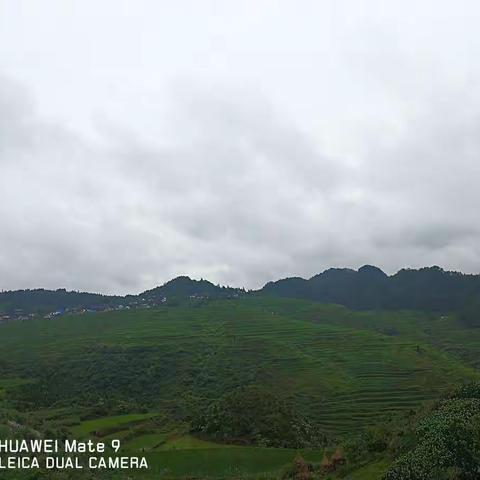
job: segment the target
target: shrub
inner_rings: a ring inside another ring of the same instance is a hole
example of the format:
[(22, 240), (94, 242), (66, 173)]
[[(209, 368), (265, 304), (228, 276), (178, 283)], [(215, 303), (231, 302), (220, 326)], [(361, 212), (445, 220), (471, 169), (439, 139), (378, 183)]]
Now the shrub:
[(267, 446), (299, 448), (303, 447), (323, 444), (326, 439), (311, 422), (297, 413), (291, 404), (273, 393), (257, 386), (249, 386), (234, 390), (221, 398), (198, 415), (192, 423), (192, 430), (225, 442), (252, 444)]

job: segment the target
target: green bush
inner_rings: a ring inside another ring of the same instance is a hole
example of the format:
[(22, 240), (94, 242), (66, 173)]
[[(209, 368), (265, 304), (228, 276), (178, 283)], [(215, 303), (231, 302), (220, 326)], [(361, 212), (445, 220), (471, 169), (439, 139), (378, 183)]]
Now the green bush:
[(249, 386), (237, 389), (226, 395), (199, 414), (192, 422), (193, 431), (224, 442), (251, 444), (263, 446), (298, 448), (323, 444), (326, 440), (316, 427), (305, 418), (296, 413), (291, 404), (273, 393), (257, 386)]
[(452, 478), (468, 480), (480, 479), (480, 399), (474, 398), (453, 398), (443, 402), (417, 426), (418, 443), (413, 449), (396, 461), (384, 476), (384, 480), (402, 480), (445, 479)]

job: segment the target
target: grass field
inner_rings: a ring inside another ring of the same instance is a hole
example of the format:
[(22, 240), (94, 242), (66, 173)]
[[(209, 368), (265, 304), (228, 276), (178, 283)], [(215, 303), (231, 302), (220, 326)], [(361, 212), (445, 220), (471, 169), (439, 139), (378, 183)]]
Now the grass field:
[(29, 380), (24, 379), (20, 378), (0, 378), (0, 399), (2, 399), (7, 389), (16, 387), (17, 386), (24, 385), (29, 383)]
[(225, 445), (197, 438), (190, 435), (182, 435), (184, 436), (174, 437), (169, 439), (163, 444), (156, 448), (157, 451), (185, 450), (198, 449), (216, 449), (235, 448), (239, 448), (238, 446), (230, 445)]
[(80, 437), (89, 435), (96, 431), (109, 430), (107, 429), (118, 427), (124, 427), (127, 425), (132, 425), (146, 419), (153, 418), (156, 414), (130, 414), (124, 415), (106, 417), (92, 420), (84, 421), (77, 425), (71, 428), (73, 434)]
[[(212, 477), (216, 478), (229, 477), (240, 478), (244, 476), (266, 474), (279, 471), (283, 467), (291, 463), (299, 451), (286, 449), (239, 447), (237, 448), (191, 449), (150, 453), (146, 454), (151, 467), (147, 475), (156, 478), (155, 475), (162, 474), (167, 477), (190, 477), (197, 478)], [(320, 462), (323, 451), (300, 451), (307, 460)]]
[[(0, 327), (0, 372), (8, 372), (9, 378), (0, 376), (0, 397), (19, 404), (38, 419), (66, 426), (77, 437), (92, 435), (124, 438), (124, 448), (132, 451), (145, 450), (158, 472), (169, 471), (173, 475), (218, 475), (251, 474), (277, 469), (292, 459), (293, 451), (244, 447), (230, 448), (188, 436), (174, 427), (161, 425), (189, 417), (190, 412), (240, 385), (257, 384), (288, 396), (297, 407), (330, 434), (340, 437), (415, 408), (461, 382), (479, 378), (480, 329), (461, 329), (455, 318), (407, 312), (352, 312), (342, 307), (294, 300), (249, 297), (244, 299), (217, 301), (196, 307), (177, 307), (61, 317), (6, 324)], [(107, 402), (122, 403), (123, 415), (98, 413), (94, 419), (88, 405), (111, 405)], [(369, 469), (382, 468), (380, 463), (351, 478), (367, 478)], [(28, 389), (18, 390), (24, 382), (30, 382)]]
[(167, 440), (168, 436), (167, 434), (157, 433), (153, 433), (151, 434), (146, 434), (140, 435), (135, 437), (129, 441), (123, 443), (123, 449), (130, 452), (148, 451), (156, 449), (159, 447)]
[(356, 470), (350, 474), (345, 477), (345, 480), (380, 480), (383, 474), (388, 468), (388, 461), (384, 460), (380, 460), (369, 464)]

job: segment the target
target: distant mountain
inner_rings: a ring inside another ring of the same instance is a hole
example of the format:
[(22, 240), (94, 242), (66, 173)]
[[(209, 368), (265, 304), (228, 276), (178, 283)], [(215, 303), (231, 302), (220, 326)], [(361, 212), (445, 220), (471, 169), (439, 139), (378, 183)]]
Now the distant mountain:
[(284, 297), (301, 298), (327, 303), (341, 304), (353, 309), (407, 309), (431, 311), (454, 311), (462, 309), (470, 298), (480, 295), (480, 275), (468, 275), (457, 272), (446, 271), (436, 266), (417, 269), (403, 269), (391, 277), (375, 266), (366, 265), (357, 270), (347, 269), (329, 269), (307, 280), (296, 277), (267, 283), (259, 292), (260, 294)]
[[(416, 269), (402, 269), (394, 275), (389, 276), (376, 266), (366, 265), (357, 270), (342, 268), (331, 268), (307, 280), (299, 277), (287, 278), (267, 283), (263, 288), (250, 294), (305, 299), (326, 303), (337, 303), (358, 310), (387, 309), (405, 309), (437, 312), (460, 311), (467, 309), (463, 316), (469, 324), (480, 324), (480, 275), (469, 275), (456, 272), (445, 271), (437, 266)], [(244, 289), (219, 286), (203, 279), (195, 280), (185, 276), (180, 276), (160, 286), (137, 295), (112, 296), (83, 292), (69, 292), (64, 289), (54, 290), (37, 289), (0, 292), (0, 314), (40, 313), (66, 309), (73, 311), (80, 309), (88, 309), (99, 310), (113, 308), (155, 306), (165, 301), (195, 298), (200, 299), (231, 298), (247, 294)]]
[(203, 279), (197, 280), (192, 279), (187, 276), (179, 276), (163, 285), (144, 292), (139, 295), (143, 298), (152, 299), (164, 297), (170, 297), (181, 298), (190, 297), (219, 298), (230, 297), (246, 293), (243, 289), (220, 286)]
[(110, 308), (152, 306), (162, 303), (162, 299), (174, 299), (179, 300), (187, 298), (224, 298), (233, 297), (245, 294), (245, 290), (215, 285), (207, 280), (193, 280), (186, 276), (180, 276), (160, 286), (137, 295), (113, 296), (84, 292), (68, 291), (64, 289), (53, 290), (37, 289), (0, 292), (0, 314), (7, 314), (16, 318), (21, 317), (29, 313), (42, 313), (84, 310), (105, 310)]
[(72, 309), (92, 307), (98, 305), (112, 305), (120, 301), (124, 297), (116, 296), (110, 296), (99, 294), (85, 292), (69, 291), (65, 289), (50, 290), (42, 289), (25, 289), (27, 290), (7, 291), (0, 292), (0, 312), (9, 313), (13, 313), (17, 311), (40, 313), (49, 312), (61, 309)]

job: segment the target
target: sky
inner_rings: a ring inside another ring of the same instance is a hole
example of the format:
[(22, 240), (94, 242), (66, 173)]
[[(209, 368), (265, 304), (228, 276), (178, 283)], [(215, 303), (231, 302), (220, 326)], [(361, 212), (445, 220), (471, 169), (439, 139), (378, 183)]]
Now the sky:
[(391, 274), (401, 268), (434, 265), (470, 273), (480, 273), (480, 30), (478, 1), (271, 0), (0, 0), (0, 289), (62, 288), (110, 293), (138, 293), (182, 274), (236, 287), (257, 288), (270, 280), (292, 276), (309, 277), (329, 267), (357, 267), (371, 263)]

